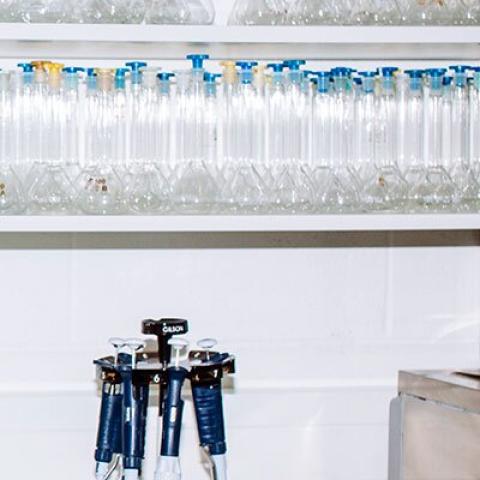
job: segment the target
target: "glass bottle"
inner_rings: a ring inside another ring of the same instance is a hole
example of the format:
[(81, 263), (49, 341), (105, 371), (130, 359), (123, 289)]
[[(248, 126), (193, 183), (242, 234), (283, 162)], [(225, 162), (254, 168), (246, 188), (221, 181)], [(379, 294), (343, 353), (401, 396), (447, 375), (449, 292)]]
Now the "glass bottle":
[(475, 177), (475, 173), (471, 166), (469, 159), (469, 91), (467, 81), (467, 72), (470, 67), (461, 65), (449, 67), (454, 75), (452, 97), (451, 133), (452, 151), (452, 164), (450, 172), (452, 178), (459, 189), (460, 200), (462, 204), (462, 209), (467, 210), (476, 209), (480, 200), (480, 186)]
[(91, 0), (85, 9), (85, 19), (87, 23), (112, 24), (139, 24), (145, 19), (146, 9), (146, 5), (145, 0)]
[(222, 117), (221, 145), (220, 149), (222, 153), (219, 159), (219, 171), (224, 183), (228, 179), (232, 172), (231, 166), (234, 164), (234, 159), (237, 158), (236, 143), (235, 103), (238, 89), (238, 81), (239, 79), (235, 61), (225, 61), (221, 63), (223, 68), (223, 72), (222, 76), (223, 80), (222, 99), (223, 108)]
[(133, 103), (131, 112), (132, 133), (131, 138), (132, 154), (129, 169), (130, 174), (126, 186), (126, 199), (130, 209), (137, 213), (156, 213), (167, 210), (169, 200), (167, 182), (163, 176), (157, 161), (157, 153), (155, 149), (157, 142), (156, 137), (160, 133), (159, 124), (160, 97), (157, 82), (157, 69), (148, 69), (141, 72), (142, 84), (138, 95), (132, 98)]
[(48, 67), (48, 79), (47, 88), (44, 93), (43, 102), (43, 122), (39, 125), (42, 159), (34, 180), (29, 190), (30, 207), (33, 213), (48, 214), (64, 214), (69, 212), (73, 209), (74, 189), (65, 169), (64, 146), (66, 139), (66, 99), (64, 93), (64, 89), (62, 73), (64, 66), (63, 64), (50, 63)]
[(408, 83), (405, 128), (405, 140), (406, 138), (404, 157), (404, 175), (410, 189), (420, 183), (425, 173), (424, 166), (424, 105), (422, 85), (424, 72), (423, 70), (409, 70), (405, 72), (408, 76)]
[(300, 68), (306, 62), (302, 60), (290, 60), (285, 62), (288, 72), (286, 76), (285, 97), (285, 128), (288, 133), (285, 137), (284, 150), (285, 161), (275, 173), (272, 194), (276, 210), (283, 212), (295, 212), (312, 210), (313, 205), (313, 187), (310, 180), (308, 171), (309, 155), (309, 144), (310, 140), (307, 119), (310, 113), (311, 105), (310, 92), (304, 88), (304, 73)]
[(161, 72), (158, 74), (159, 84), (159, 104), (157, 113), (158, 117), (158, 133), (156, 137), (157, 143), (155, 149), (156, 160), (161, 171), (165, 179), (169, 179), (173, 173), (175, 168), (174, 161), (174, 151), (175, 125), (172, 120), (174, 116), (174, 103), (175, 99), (174, 92), (172, 88), (172, 79), (176, 76), (172, 73), (166, 72)]
[(241, 213), (248, 213), (260, 211), (266, 204), (267, 188), (257, 169), (258, 161), (264, 151), (260, 146), (262, 133), (264, 129), (264, 104), (263, 93), (258, 90), (254, 82), (254, 73), (253, 69), (257, 66), (257, 62), (244, 62), (236, 62), (240, 69), (239, 82), (232, 97), (232, 119), (234, 128), (230, 140), (234, 144), (233, 148), (227, 145), (226, 149), (234, 154), (231, 159), (227, 159), (226, 174), (226, 181), (222, 193), (222, 199), (224, 203), (224, 208), (229, 211)]
[[(446, 129), (443, 125), (444, 117), (443, 112), (444, 94), (443, 81), (446, 69), (431, 69), (426, 72), (428, 81), (424, 86), (425, 118), (424, 126), (425, 132), (425, 173), (420, 177), (419, 182), (411, 189), (410, 196), (417, 205), (412, 207), (419, 210), (434, 211), (451, 210), (456, 200), (456, 188), (449, 174), (442, 164), (442, 152), (444, 141), (442, 137)], [(450, 118), (447, 118), (448, 125), (447, 129), (450, 128)]]
[(344, 185), (341, 179), (336, 174), (336, 164), (333, 152), (333, 137), (335, 101), (332, 90), (331, 72), (318, 72), (317, 91), (313, 100), (313, 141), (312, 164), (312, 176), (315, 195), (314, 199), (315, 209), (322, 213), (341, 213), (346, 206), (347, 210), (354, 201), (352, 197), (352, 191), (349, 185)]
[(96, 89), (90, 92), (89, 108), (86, 114), (86, 121), (89, 126), (86, 130), (86, 143), (91, 146), (91, 152), (86, 151), (89, 155), (85, 160), (85, 165), (76, 182), (78, 194), (77, 198), (78, 206), (84, 213), (98, 215), (109, 215), (121, 213), (123, 206), (123, 184), (114, 168), (113, 140), (115, 136), (115, 122), (112, 114), (114, 101), (114, 75), (112, 70), (99, 68), (95, 75)]
[(177, 73), (177, 82), (178, 94), (176, 100), (177, 107), (176, 112), (177, 136), (177, 158), (180, 158), (180, 163), (177, 169), (172, 194), (172, 200), (175, 204), (175, 208), (185, 213), (211, 213), (217, 204), (218, 196), (218, 187), (209, 165), (209, 160), (202, 149), (205, 127), (205, 119), (204, 115), (206, 100), (204, 61), (208, 59), (208, 55), (188, 55), (187, 59), (192, 60), (192, 69), (186, 74)]
[(15, 162), (14, 157), (15, 138), (12, 134), (15, 128), (14, 121), (14, 98), (11, 94), (10, 89), (10, 73), (6, 72), (0, 71), (0, 215), (13, 215), (22, 213), (25, 208), (25, 193), (21, 182), (12, 166)]
[(339, 20), (336, 16), (336, 12), (331, 0), (297, 0), (291, 7), (288, 14), (288, 23), (295, 25), (329, 25), (336, 24)]
[(146, 23), (151, 24), (179, 24), (202, 25), (213, 24), (215, 17), (215, 9), (211, 0), (153, 0), (147, 5), (146, 18)]
[(234, 25), (282, 25), (287, 23), (289, 6), (287, 0), (236, 0), (229, 18), (229, 24)]
[(367, 183), (363, 191), (363, 198), (368, 209), (375, 210), (397, 210), (404, 207), (406, 200), (408, 187), (399, 170), (396, 157), (397, 129), (397, 109), (394, 74), (398, 69), (394, 67), (382, 67), (380, 71), (378, 93), (375, 100), (374, 131), (374, 159), (375, 171), (372, 177)]
[(335, 176), (337, 180), (337, 184), (342, 186), (344, 192), (344, 202), (341, 206), (342, 211), (348, 212), (358, 208), (360, 184), (357, 173), (351, 163), (354, 153), (354, 146), (353, 141), (355, 102), (353, 82), (352, 77), (352, 70), (345, 67), (337, 67), (331, 71), (332, 80), (333, 112), (332, 155), (335, 167)]

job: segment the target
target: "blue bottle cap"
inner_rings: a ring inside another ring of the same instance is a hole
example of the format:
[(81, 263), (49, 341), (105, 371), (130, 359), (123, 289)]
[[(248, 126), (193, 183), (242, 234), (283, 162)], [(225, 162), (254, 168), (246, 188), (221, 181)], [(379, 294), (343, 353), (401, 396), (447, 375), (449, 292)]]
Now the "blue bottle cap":
[(301, 66), (306, 64), (306, 61), (304, 60), (287, 60), (283, 62), (285, 67), (293, 71), (299, 71)]
[(449, 67), (452, 71), (458, 74), (460, 73), (464, 73), (472, 67), (465, 65), (454, 65)]
[(433, 91), (434, 90), (440, 90), (443, 84), (443, 76), (445, 75), (446, 71), (445, 69), (430, 69), (426, 71), (426, 72), (430, 78), (430, 85)]
[(398, 67), (390, 67), (386, 66), (388, 67), (381, 67), (378, 69), (378, 73), (382, 75), (380, 76), (387, 77), (393, 77), (394, 75), (399, 69)]
[(337, 67), (331, 70), (331, 75), (337, 77), (346, 77), (351, 75), (352, 71), (352, 69), (345, 67)]
[(161, 72), (157, 74), (157, 78), (161, 81), (169, 81), (170, 79), (171, 78), (175, 76), (175, 74), (173, 73), (165, 72)]
[(73, 74), (86, 71), (85, 70), (85, 69), (81, 67), (67, 67), (63, 68), (63, 70), (64, 73)]
[(378, 73), (375, 71), (362, 71), (364, 72), (359, 72), (359, 75), (366, 78), (373, 78), (377, 77)]
[(415, 78), (419, 79), (423, 78), (424, 72), (424, 70), (419, 70), (406, 70), (405, 73), (411, 78)]
[(330, 87), (331, 80), (331, 76), (330, 72), (326, 72), (322, 71), (320, 72), (316, 72), (318, 84), (318, 91), (321, 93), (326, 93), (329, 91)]
[(147, 63), (146, 62), (138, 61), (134, 61), (130, 62), (126, 62), (125, 65), (130, 68), (131, 68), (132, 72), (136, 72), (140, 71), (141, 68), (143, 68), (147, 67)]
[(22, 68), (24, 73), (28, 73), (33, 72), (33, 66), (29, 63), (19, 63), (18, 62), (17, 67)]
[(190, 54), (186, 56), (186, 59), (192, 61), (192, 68), (195, 69), (203, 69), (204, 65), (204, 61), (210, 58), (209, 55), (205, 54)]
[(450, 76), (446, 76), (444, 77), (443, 78), (443, 85), (446, 86), (451, 86), (452, 82), (453, 82), (453, 78)]
[(447, 71), (447, 69), (443, 68), (430, 68), (432, 69), (427, 69), (426, 68), (425, 73), (432, 77), (440, 77), (444, 75)]
[(207, 72), (205, 72), (204, 75), (204, 81), (208, 83), (215, 83), (217, 78), (223, 77), (222, 76), (222, 74), (218, 74)]
[(282, 63), (271, 63), (267, 65), (267, 69), (268, 68), (272, 69), (275, 73), (280, 73), (284, 71), (285, 65)]
[(88, 77), (95, 77), (96, 75), (96, 69), (94, 68), (87, 68), (86, 71)]
[(258, 62), (254, 61), (238, 61), (240, 62), (236, 62), (236, 65), (241, 68), (241, 69), (246, 71), (251, 70), (256, 66), (258, 66)]

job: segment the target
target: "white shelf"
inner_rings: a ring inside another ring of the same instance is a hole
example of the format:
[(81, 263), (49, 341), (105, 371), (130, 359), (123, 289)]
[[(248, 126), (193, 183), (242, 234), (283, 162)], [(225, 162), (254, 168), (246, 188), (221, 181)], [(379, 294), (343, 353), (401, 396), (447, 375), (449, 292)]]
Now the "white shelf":
[(42, 54), (59, 56), (63, 58), (112, 58), (116, 57), (161, 58), (179, 58), (179, 54), (191, 51), (205, 51), (217, 58), (228, 56), (232, 57), (255, 56), (259, 58), (278, 58), (300, 53), (309, 59), (350, 58), (367, 58), (480, 59), (480, 27), (330, 27), (326, 26), (306, 27), (272, 27), (264, 26), (246, 27), (213, 25), (209, 26), (110, 25), (0, 24), (0, 56), (7, 58)]
[(47, 42), (49, 41), (86, 42), (141, 43), (143, 42), (162, 43), (168, 42), (246, 44), (264, 43), (313, 44), (319, 43), (334, 44), (368, 43), (397, 44), (443, 44), (448, 43), (459, 44), (480, 43), (480, 27), (425, 27), (405, 26), (397, 27), (307, 26), (303, 27), (287, 26), (221, 26), (217, 25), (205, 26), (147, 25), (115, 25), (17, 24), (0, 24), (0, 40)]
[(389, 231), (441, 231), (480, 230), (480, 215), (470, 215), (323, 215), (301, 216), (141, 216), (137, 217), (131, 216), (102, 217), (90, 216), (58, 216), (46, 217), (36, 216), (0, 217), (0, 233), (59, 233), (64, 232), (83, 233), (95, 233), (136, 232), (140, 233), (237, 232), (324, 232)]

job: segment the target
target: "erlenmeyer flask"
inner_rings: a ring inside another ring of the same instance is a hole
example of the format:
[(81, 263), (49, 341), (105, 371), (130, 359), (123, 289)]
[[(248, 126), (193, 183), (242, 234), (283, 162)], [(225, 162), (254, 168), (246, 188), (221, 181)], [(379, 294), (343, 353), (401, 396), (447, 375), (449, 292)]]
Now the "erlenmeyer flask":
[(96, 88), (88, 88), (86, 99), (86, 130), (85, 134), (86, 150), (85, 165), (75, 183), (77, 190), (77, 199), (78, 207), (87, 214), (99, 214), (104, 215), (121, 213), (123, 205), (123, 182), (113, 167), (116, 162), (114, 141), (117, 124), (113, 115), (115, 100), (113, 85), (114, 78), (111, 69), (97, 69)]
[(74, 188), (64, 170), (61, 166), (52, 163), (44, 165), (39, 171), (28, 192), (29, 202), (29, 207), (33, 213), (46, 214), (64, 214), (70, 211), (74, 195)]
[(14, 151), (15, 143), (13, 133), (15, 128), (14, 124), (14, 111), (15, 107), (13, 99), (9, 91), (10, 74), (7, 72), (0, 72), (0, 215), (15, 214), (21, 213), (25, 207), (25, 198), (22, 185), (12, 167), (14, 160)]
[(229, 19), (229, 24), (234, 25), (282, 25), (287, 23), (289, 5), (286, 0), (236, 0)]
[(179, 162), (178, 166), (175, 170), (172, 191), (172, 200), (176, 208), (183, 212), (192, 213), (196, 212), (205, 213), (211, 213), (218, 201), (218, 187), (213, 174), (215, 159), (207, 158), (208, 148), (206, 150), (206, 132), (208, 131), (205, 114), (208, 102), (205, 81), (205, 71), (203, 64), (209, 55), (190, 55), (186, 58), (192, 61), (192, 70), (185, 72), (176, 72), (177, 82), (175, 117), (177, 135), (176, 142), (176, 157)]
[(51, 63), (48, 67), (48, 82), (44, 97), (43, 111), (44, 115), (43, 121), (39, 126), (42, 130), (40, 139), (43, 144), (43, 151), (40, 163), (40, 168), (35, 170), (35, 175), (29, 191), (32, 213), (66, 214), (71, 208), (74, 195), (74, 189), (65, 169), (65, 153), (64, 148), (66, 137), (67, 107), (62, 84), (62, 74), (63, 64)]
[(22, 213), (25, 209), (25, 194), (20, 180), (10, 166), (6, 165), (0, 165), (0, 215), (14, 215)]
[(191, 24), (202, 25), (213, 24), (215, 17), (215, 9), (212, 0), (187, 0), (188, 6), (191, 13)]
[(139, 24), (144, 20), (146, 11), (146, 5), (145, 0), (91, 0), (91, 2), (86, 9), (86, 21), (91, 23), (120, 24)]
[(288, 23), (296, 25), (325, 25), (337, 23), (338, 19), (335, 14), (335, 10), (331, 0), (299, 0), (293, 4), (288, 14)]
[(396, 155), (397, 113), (397, 103), (396, 103), (394, 74), (398, 69), (394, 67), (385, 67), (380, 69), (381, 73), (379, 94), (376, 94), (374, 124), (374, 150), (375, 173), (364, 189), (364, 199), (370, 209), (379, 210), (397, 210), (402, 208), (406, 201), (408, 187), (398, 167)]
[(453, 5), (457, 0), (415, 0), (409, 1), (403, 0), (401, 8), (405, 23), (413, 25), (442, 25), (455, 23), (454, 18), (454, 10)]
[(157, 165), (149, 163), (135, 165), (131, 167), (131, 174), (127, 182), (125, 190), (125, 196), (129, 207), (133, 212), (141, 214), (151, 214), (168, 211), (169, 199), (168, 184)]
[(3, 23), (19, 22), (22, 21), (20, 7), (15, 0), (0, 0), (0, 22)]
[[(445, 73), (445, 69), (430, 69), (428, 73), (428, 86), (425, 90), (424, 96), (426, 117), (425, 132), (425, 143), (426, 165), (425, 174), (420, 176), (419, 181), (412, 189), (409, 194), (414, 203), (413, 208), (422, 211), (434, 211), (451, 210), (456, 202), (456, 188), (449, 174), (442, 164), (444, 135), (450, 127), (450, 118), (444, 116), (444, 102), (451, 100), (443, 95), (443, 82)], [(447, 125), (443, 125), (446, 120)]]
[(462, 4), (462, 6), (458, 8), (456, 13), (456, 17), (463, 19), (459, 23), (470, 25), (478, 25), (480, 22), (480, 2), (477, 0), (461, 0), (458, 2)]
[(145, 18), (147, 24), (189, 24), (193, 23), (192, 18), (192, 13), (188, 6), (187, 0), (152, 0), (147, 9)]
[(397, 25), (402, 23), (402, 19), (400, 11), (396, 0), (371, 0), (371, 4), (373, 9), (372, 22), (377, 25)]
[(22, 16), (23, 21), (27, 23), (72, 23), (76, 20), (74, 14), (76, 10), (70, 0), (30, 0), (25, 2), (21, 8)]

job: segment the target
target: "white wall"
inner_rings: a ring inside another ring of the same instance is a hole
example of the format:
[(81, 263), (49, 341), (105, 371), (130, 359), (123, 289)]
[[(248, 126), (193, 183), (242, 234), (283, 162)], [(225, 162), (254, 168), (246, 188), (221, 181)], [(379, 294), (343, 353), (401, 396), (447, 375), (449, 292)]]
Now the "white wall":
[[(174, 315), (191, 320), (191, 340), (213, 335), (239, 358), (235, 386), (226, 393), (226, 410), (231, 459), (231, 479), (263, 480), (268, 479), (386, 480), (388, 402), (395, 394), (396, 370), (403, 368), (465, 367), (478, 364), (480, 259), (475, 234), (381, 235), (201, 235), (193, 236), (120, 235), (0, 236), (0, 303), (3, 321), (0, 339), (0, 448), (4, 478), (85, 480), (92, 477), (96, 423), (99, 404), (92, 359), (111, 352), (106, 342), (109, 336), (137, 336), (142, 318)], [(189, 403), (182, 453), (186, 480), (207, 478), (200, 470), (196, 434)], [(463, 244), (464, 246), (418, 246), (431, 243)], [(262, 248), (268, 244), (278, 245), (278, 249)]]

